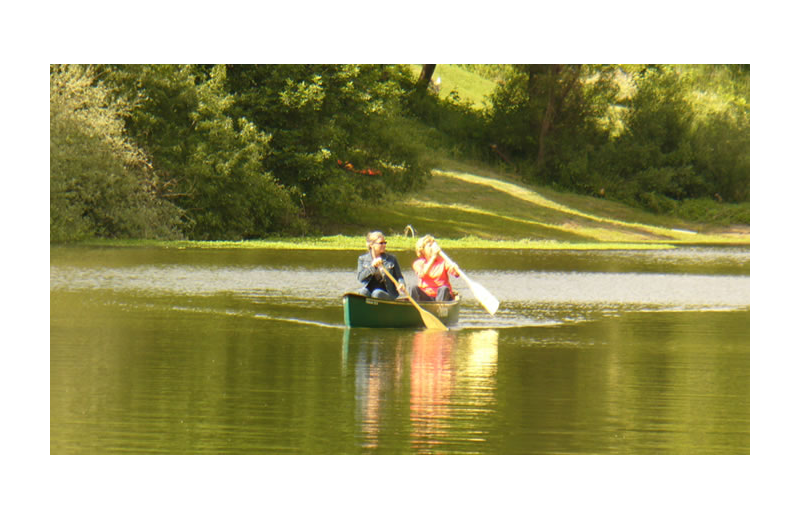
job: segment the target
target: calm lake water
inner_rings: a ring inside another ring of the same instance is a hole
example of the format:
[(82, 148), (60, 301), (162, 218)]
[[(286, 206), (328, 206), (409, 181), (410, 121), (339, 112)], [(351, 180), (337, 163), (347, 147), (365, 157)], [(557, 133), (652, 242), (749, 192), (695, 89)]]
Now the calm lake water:
[[(357, 287), (355, 275), (357, 251), (343, 252), (50, 247), (50, 449), (53, 454), (750, 454), (750, 254), (747, 248), (690, 248), (645, 252), (448, 251), (452, 258), (502, 302), (494, 318), (483, 311), (460, 279), (454, 283), (465, 298), (458, 327), (447, 332), (345, 328), (340, 295)], [(414, 283), (411, 252), (396, 252), (409, 283)]]

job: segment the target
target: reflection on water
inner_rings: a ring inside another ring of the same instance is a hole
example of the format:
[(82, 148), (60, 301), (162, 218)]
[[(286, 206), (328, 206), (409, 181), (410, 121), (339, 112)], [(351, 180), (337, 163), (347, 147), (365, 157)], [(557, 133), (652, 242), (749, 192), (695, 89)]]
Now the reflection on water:
[(299, 253), (69, 248), (52, 248), (50, 276), (50, 442), (52, 453), (456, 453), (749, 453), (749, 252), (724, 249), (626, 253), (459, 252), (459, 263), (503, 302), (495, 317), (484, 312), (466, 288), (458, 326), (447, 332), (344, 328), (340, 294), (353, 287), (352, 252)]
[(454, 381), (454, 374), (451, 357), (455, 339), (451, 333), (438, 331), (423, 331), (414, 335), (410, 368), (411, 390), (410, 395), (411, 443), (413, 447), (424, 452), (433, 449), (440, 438), (445, 426), (452, 418), (452, 396)]
[(382, 334), (371, 331), (357, 331), (346, 329), (343, 335), (343, 365), (347, 371), (349, 357), (353, 360), (356, 420), (362, 437), (361, 446), (368, 451), (379, 450), (381, 438), (388, 438), (387, 443), (398, 433), (398, 426), (408, 430), (409, 447), (413, 453), (438, 453), (446, 442), (449, 446), (485, 441), (486, 431), (475, 426), (490, 413), (495, 400), (498, 336), (496, 329), (471, 332), (416, 331), (410, 334)]

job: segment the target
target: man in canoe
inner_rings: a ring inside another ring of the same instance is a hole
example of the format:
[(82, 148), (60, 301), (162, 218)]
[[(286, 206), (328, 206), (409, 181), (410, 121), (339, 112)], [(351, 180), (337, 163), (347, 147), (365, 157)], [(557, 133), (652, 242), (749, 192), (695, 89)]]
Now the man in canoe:
[(398, 289), (388, 276), (384, 276), (383, 268), (397, 281), (401, 291), (405, 296), (405, 282), (396, 257), (385, 252), (387, 243), (384, 234), (380, 231), (372, 231), (367, 236), (366, 240), (369, 251), (358, 258), (357, 279), (363, 286), (357, 293), (374, 298), (390, 300), (397, 299), (400, 294)]
[(431, 235), (425, 235), (419, 239), (416, 245), (416, 251), (418, 258), (412, 266), (418, 278), (418, 285), (412, 288), (411, 297), (417, 301), (448, 301), (454, 299), (455, 293), (450, 282), (449, 275), (459, 276), (456, 266), (439, 254), (442, 250)]

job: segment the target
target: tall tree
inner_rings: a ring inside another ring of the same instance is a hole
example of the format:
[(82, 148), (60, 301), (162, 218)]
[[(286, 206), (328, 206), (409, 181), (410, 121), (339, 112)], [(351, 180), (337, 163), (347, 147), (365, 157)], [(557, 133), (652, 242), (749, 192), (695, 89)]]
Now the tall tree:
[(547, 141), (549, 133), (560, 117), (566, 101), (569, 95), (574, 92), (581, 74), (582, 65), (546, 64), (548, 65), (528, 65), (528, 90), (531, 101), (538, 105), (532, 112), (532, 122), (535, 128), (538, 127), (538, 150), (536, 164), (538, 170), (543, 167), (546, 159)]
[(421, 73), (417, 81), (417, 89), (422, 90), (426, 89), (430, 83), (435, 69), (437, 64), (424, 64), (422, 67)]

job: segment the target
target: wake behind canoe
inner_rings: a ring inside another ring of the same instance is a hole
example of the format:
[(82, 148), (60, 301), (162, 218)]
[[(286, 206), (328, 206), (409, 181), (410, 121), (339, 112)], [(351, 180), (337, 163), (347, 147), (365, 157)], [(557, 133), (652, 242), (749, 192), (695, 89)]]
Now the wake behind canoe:
[[(382, 300), (348, 292), (343, 297), (344, 316), (345, 324), (350, 327), (391, 328), (424, 328), (425, 325), (417, 309), (408, 300)], [(455, 324), (458, 320), (460, 305), (460, 296), (454, 300), (445, 302), (419, 302), (421, 307), (435, 316), (448, 327)]]

